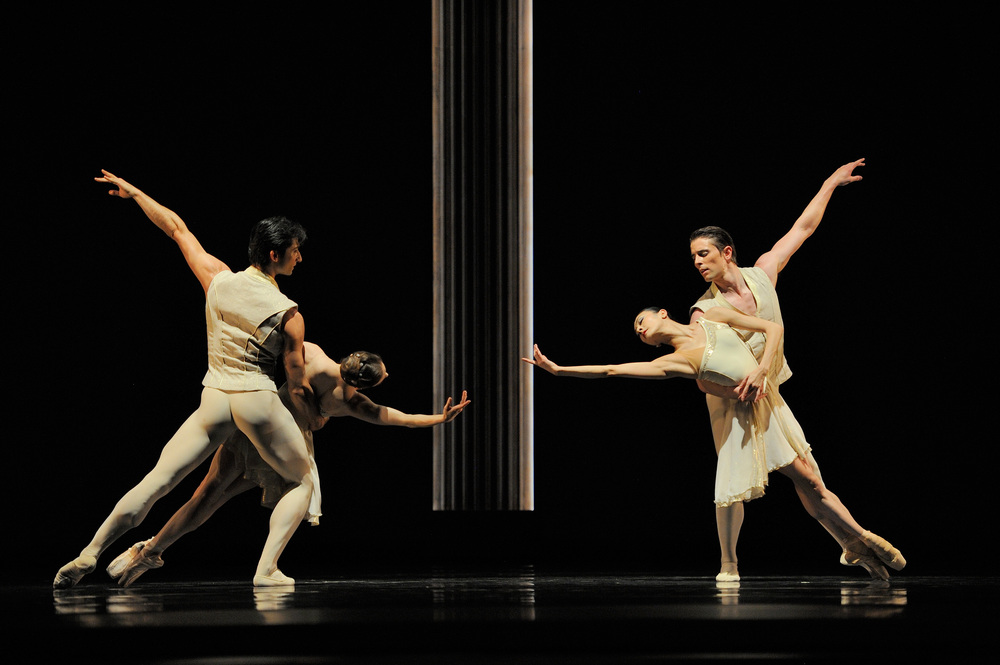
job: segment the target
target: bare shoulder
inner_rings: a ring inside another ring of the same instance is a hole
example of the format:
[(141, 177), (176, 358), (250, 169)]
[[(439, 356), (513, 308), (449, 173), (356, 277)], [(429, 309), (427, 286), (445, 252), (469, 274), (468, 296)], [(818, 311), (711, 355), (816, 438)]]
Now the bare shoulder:
[(321, 348), (316, 344), (304, 339), (303, 346), (306, 362), (317, 361), (326, 355)]
[(305, 342), (304, 345), (307, 362), (313, 362), (317, 364), (317, 366), (328, 366), (337, 365), (337, 363), (328, 356), (323, 349), (316, 344), (315, 343)]

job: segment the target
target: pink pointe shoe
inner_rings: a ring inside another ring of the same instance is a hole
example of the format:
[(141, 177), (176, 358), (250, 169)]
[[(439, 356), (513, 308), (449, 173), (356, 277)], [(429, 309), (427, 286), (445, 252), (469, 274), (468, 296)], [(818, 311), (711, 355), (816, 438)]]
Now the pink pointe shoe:
[(895, 570), (901, 570), (906, 566), (906, 561), (900, 551), (883, 538), (872, 533), (866, 530), (861, 535), (862, 540), (875, 554), (885, 565)]
[(848, 566), (860, 566), (868, 572), (872, 579), (876, 579), (888, 581), (889, 575), (886, 569), (871, 550), (865, 547), (863, 552), (855, 551), (851, 549), (844, 549), (841, 555), (840, 560), (841, 564)]
[(122, 571), (118, 581), (119, 586), (126, 588), (132, 584), (146, 571), (163, 567), (164, 563), (160, 555), (146, 555), (141, 547), (138, 552), (128, 562)]
[(117, 580), (121, 577), (131, 560), (138, 555), (142, 549), (150, 540), (141, 541), (136, 543), (113, 560), (106, 569), (107, 574), (113, 579)]

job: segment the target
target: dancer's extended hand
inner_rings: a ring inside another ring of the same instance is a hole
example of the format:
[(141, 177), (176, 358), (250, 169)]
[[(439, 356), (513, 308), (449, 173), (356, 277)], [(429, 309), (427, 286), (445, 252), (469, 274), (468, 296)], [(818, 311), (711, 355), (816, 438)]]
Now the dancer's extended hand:
[(463, 391), (461, 401), (457, 404), (452, 405), (452, 397), (448, 397), (443, 409), (444, 423), (449, 422), (458, 416), (471, 401), (467, 399), (467, 391)]
[(536, 343), (533, 347), (534, 358), (521, 357), (523, 361), (536, 366), (549, 372), (555, 375), (558, 365), (548, 359), (540, 350)]
[(842, 186), (862, 180), (862, 175), (853, 175), (853, 171), (857, 168), (865, 165), (865, 159), (864, 158), (848, 163), (838, 168), (829, 178), (834, 181), (837, 186)]
[(103, 169), (102, 168), (103, 177), (95, 177), (95, 181), (115, 185), (118, 189), (109, 190), (109, 195), (126, 199), (130, 199), (141, 193), (139, 189), (135, 187), (126, 181)]

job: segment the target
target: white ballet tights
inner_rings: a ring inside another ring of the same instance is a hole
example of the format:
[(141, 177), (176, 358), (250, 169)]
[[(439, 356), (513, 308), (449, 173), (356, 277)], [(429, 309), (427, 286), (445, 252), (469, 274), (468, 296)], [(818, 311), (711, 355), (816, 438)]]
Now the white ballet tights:
[[(276, 393), (267, 393), (270, 397), (266, 400), (252, 399), (238, 411), (234, 408), (234, 418), (238, 426), (252, 441), (263, 459), (288, 481), (297, 483), (296, 487), (286, 492), (273, 508), (269, 523), (269, 533), (259, 560), (256, 575), (272, 576), (278, 570), (276, 562), (307, 513), (313, 490), (311, 471), (307, 447), (301, 430), (290, 413)], [(268, 445), (261, 444), (262, 439), (269, 441)], [(257, 395), (257, 393), (243, 393), (242, 395)]]
[(278, 558), (307, 511), (312, 492), (308, 454), (302, 433), (276, 393), (269, 391), (227, 392), (205, 387), (199, 407), (182, 425), (164, 447), (154, 468), (134, 487), (122, 497), (97, 531), (91, 542), (81, 552), (81, 557), (98, 557), (120, 536), (143, 521), (153, 504), (172, 489), (189, 473), (203, 462), (238, 427), (253, 443), (262, 457), (284, 478), (299, 485), (284, 495), (275, 507), (271, 520), (271, 529), (257, 571), (275, 572)]

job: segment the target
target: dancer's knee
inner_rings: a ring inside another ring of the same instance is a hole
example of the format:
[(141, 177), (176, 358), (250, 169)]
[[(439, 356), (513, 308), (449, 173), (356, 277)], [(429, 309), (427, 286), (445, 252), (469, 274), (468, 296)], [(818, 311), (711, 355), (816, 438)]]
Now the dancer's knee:
[(803, 491), (818, 496), (826, 488), (818, 475), (800, 458), (796, 458), (792, 463), (780, 469), (780, 472), (791, 479), (799, 491)]
[(153, 504), (165, 495), (178, 483), (182, 476), (162, 469), (155, 468), (144, 477), (142, 481), (123, 496), (116, 507), (116, 511), (121, 519), (129, 522), (131, 527), (139, 524)]
[(308, 471), (301, 475), (297, 473), (290, 474), (295, 477), (290, 480), (292, 484), (305, 489), (303, 491), (313, 492), (314, 487), (313, 476)]
[(825, 487), (818, 477), (811, 473), (809, 473), (803, 477), (802, 484), (806, 491), (815, 496), (822, 499), (827, 492)]
[(160, 496), (151, 494), (130, 492), (120, 500), (113, 511), (113, 515), (119, 526), (129, 529), (139, 525), (144, 519), (152, 505)]

